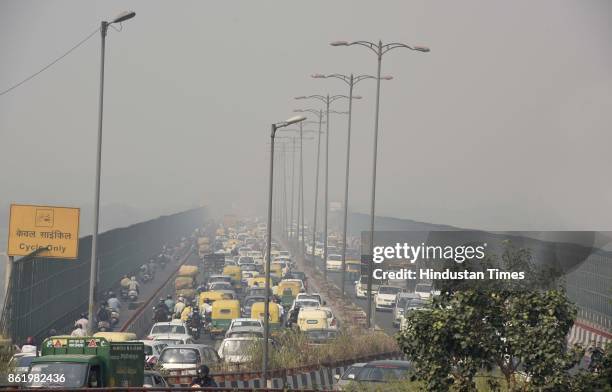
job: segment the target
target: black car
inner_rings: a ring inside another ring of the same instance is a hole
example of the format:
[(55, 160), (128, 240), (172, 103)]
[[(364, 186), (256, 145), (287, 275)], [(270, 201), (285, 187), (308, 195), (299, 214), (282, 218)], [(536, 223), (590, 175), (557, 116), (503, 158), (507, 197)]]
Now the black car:
[(355, 381), (361, 384), (376, 383), (383, 383), (404, 380), (408, 380), (410, 376), (411, 365), (409, 361), (393, 360), (379, 360), (367, 363), (358, 373), (355, 378)]

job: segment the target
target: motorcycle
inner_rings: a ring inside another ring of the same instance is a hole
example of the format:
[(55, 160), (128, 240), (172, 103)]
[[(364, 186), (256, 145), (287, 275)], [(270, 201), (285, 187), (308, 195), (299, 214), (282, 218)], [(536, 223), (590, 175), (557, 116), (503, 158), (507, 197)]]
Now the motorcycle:
[(111, 330), (111, 326), (110, 326), (109, 322), (105, 321), (99, 321), (97, 327), (98, 331), (101, 332), (107, 332)]
[(114, 309), (112, 309), (111, 312), (110, 324), (113, 326), (117, 325), (119, 321), (120, 315), (118, 311)]
[(144, 283), (150, 282), (152, 280), (152, 276), (148, 273), (143, 273), (145, 274), (141, 274), (141, 281)]
[(120, 290), (120, 297), (123, 299), (128, 299), (129, 297), (129, 289), (125, 287), (122, 287)]
[(129, 290), (128, 295), (129, 300), (133, 302), (137, 300), (138, 296), (138, 292), (135, 290)]

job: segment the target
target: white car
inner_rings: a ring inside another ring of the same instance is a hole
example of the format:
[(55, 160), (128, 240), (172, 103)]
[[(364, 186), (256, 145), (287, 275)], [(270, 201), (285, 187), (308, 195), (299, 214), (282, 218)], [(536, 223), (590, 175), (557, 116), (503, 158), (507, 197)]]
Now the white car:
[(298, 299), (294, 300), (294, 301), (289, 311), (290, 312), (292, 312), (295, 308), (299, 306), (302, 309), (316, 309), (320, 307), (320, 304), (318, 300), (312, 299), (308, 299), (304, 298), (299, 300)]
[(322, 299), (321, 295), (318, 293), (298, 293), (294, 301), (300, 300), (303, 299), (313, 299), (318, 301), (320, 305), (325, 305), (326, 303)]
[(156, 323), (152, 326), (151, 330), (147, 336), (146, 340), (152, 340), (159, 336), (171, 334), (187, 334), (187, 328), (185, 324), (182, 320), (175, 319), (168, 322), (160, 322)]
[[(355, 293), (357, 298), (363, 298), (363, 299), (367, 298), (367, 277), (362, 276), (359, 280), (355, 282)], [(372, 286), (372, 291), (371, 295), (376, 295), (378, 290), (378, 284), (373, 283)]]
[(394, 306), (396, 301), (396, 296), (403, 290), (399, 287), (382, 285), (378, 289), (377, 293), (374, 298), (375, 308), (377, 311), (382, 310), (392, 310)]
[(194, 344), (195, 342), (192, 336), (188, 334), (167, 334), (165, 335), (157, 335), (153, 340), (157, 342), (165, 343), (169, 346), (171, 345)]
[(415, 288), (415, 293), (419, 295), (421, 298), (426, 299), (430, 298), (432, 296), (433, 288), (431, 284), (429, 283), (418, 283)]
[(232, 320), (227, 330), (226, 335), (230, 334), (234, 328), (242, 328), (247, 327), (259, 329), (263, 332), (264, 326), (262, 320), (250, 318), (237, 318)]
[(336, 254), (328, 254), (326, 262), (326, 269), (329, 271), (341, 271), (342, 269), (342, 255)]
[(235, 364), (244, 363), (250, 361), (253, 350), (253, 346), (263, 339), (251, 337), (236, 337), (234, 338), (226, 338), (222, 341), (218, 350), (218, 356), (225, 362)]

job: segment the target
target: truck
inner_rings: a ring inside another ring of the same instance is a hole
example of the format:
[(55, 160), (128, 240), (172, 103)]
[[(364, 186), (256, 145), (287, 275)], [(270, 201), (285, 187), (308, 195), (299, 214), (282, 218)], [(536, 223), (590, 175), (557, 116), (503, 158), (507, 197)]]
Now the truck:
[(34, 358), (29, 367), (28, 387), (61, 388), (118, 387), (142, 387), (144, 380), (144, 368), (145, 354), (143, 342), (111, 342), (101, 337), (51, 337), (44, 341), (41, 348), (41, 356)]

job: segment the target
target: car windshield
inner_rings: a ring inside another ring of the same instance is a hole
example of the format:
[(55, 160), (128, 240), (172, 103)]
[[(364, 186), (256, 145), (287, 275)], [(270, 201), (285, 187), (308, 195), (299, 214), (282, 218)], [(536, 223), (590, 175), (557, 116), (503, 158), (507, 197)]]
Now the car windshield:
[(198, 357), (197, 350), (189, 348), (168, 348), (163, 351), (160, 357), (159, 361), (163, 363), (185, 363), (192, 364), (197, 363)]
[(265, 295), (265, 288), (263, 287), (259, 288), (251, 288), (249, 291), (249, 295)]
[(11, 363), (10, 367), (29, 367), (29, 366), (32, 361), (37, 356), (33, 355), (25, 355), (23, 356), (15, 357)]
[(210, 285), (210, 291), (224, 290), (231, 289), (231, 284), (226, 282), (217, 282)]
[(211, 284), (221, 282), (225, 282), (230, 283), (231, 281), (231, 277), (227, 276), (220, 276), (216, 277), (211, 277), (208, 282)]
[(174, 339), (156, 339), (156, 341), (164, 342), (165, 344), (170, 345), (176, 345), (183, 344), (183, 342), (182, 340)]
[(185, 334), (186, 332), (185, 327), (182, 325), (161, 324), (163, 325), (154, 325), (152, 329), (151, 334), (171, 334), (169, 333), (178, 334)]
[(302, 272), (292, 272), (291, 275), (294, 279), (299, 279), (303, 281), (305, 278), (305, 274)]
[(403, 308), (411, 301), (415, 299), (407, 297), (403, 297), (399, 299), (398, 304), (398, 308), (404, 309)]
[(417, 292), (431, 292), (432, 290), (432, 286), (429, 284), (417, 284), (415, 290)]
[(265, 297), (255, 297), (251, 298), (247, 298), (244, 303), (244, 306), (252, 306), (254, 303), (259, 302), (263, 302), (265, 301)]
[(230, 338), (235, 338), (244, 337), (251, 338), (249, 337), (259, 338), (263, 338), (263, 334), (262, 332), (252, 331), (236, 331), (234, 332), (230, 332), (227, 337)]
[(342, 256), (340, 255), (329, 255), (328, 258), (328, 260), (337, 261), (342, 261)]
[(364, 367), (352, 366), (350, 366), (341, 377), (342, 380), (348, 380), (350, 375), (351, 375), (355, 376), (352, 378), (356, 378), (357, 373)]
[(300, 301), (303, 300), (313, 300), (319, 302), (320, 302), (320, 298), (319, 296), (306, 294), (307, 295), (300, 295)]
[(243, 264), (241, 267), (241, 271), (254, 271), (258, 268), (253, 264)]
[(240, 264), (244, 264), (249, 263), (247, 264), (252, 264), (254, 263), (254, 259), (252, 257), (246, 256), (244, 256), (240, 258), (239, 261)]
[(315, 300), (312, 300), (308, 299), (304, 300), (300, 299), (296, 304), (301, 307), (317, 307), (319, 306), (319, 302)]
[(380, 294), (396, 294), (402, 291), (401, 290), (401, 289), (397, 287), (385, 286), (380, 286), (378, 292)]
[(227, 340), (223, 343), (222, 352), (225, 355), (244, 355), (248, 353), (248, 352), (255, 342), (255, 340), (249, 340)]
[(239, 320), (234, 322), (232, 325), (232, 328), (241, 327), (261, 327), (261, 323), (260, 321), (252, 320)]
[(410, 300), (406, 302), (405, 308), (408, 309), (413, 309), (422, 308), (426, 306), (427, 302), (421, 299), (410, 299)]
[(379, 366), (365, 367), (357, 374), (356, 379), (360, 381), (379, 382), (391, 381), (395, 380), (406, 379), (408, 375), (408, 369), (404, 367), (386, 366), (383, 365)]
[[(27, 384), (28, 387), (56, 387), (75, 388), (85, 386), (86, 377), (88, 368), (87, 363), (71, 363), (54, 362), (50, 363), (42, 363), (31, 365), (30, 374), (35, 375), (41, 375), (50, 376), (53, 382), (49, 383), (47, 378), (43, 377), (33, 377), (31, 383)], [(63, 375), (63, 382), (61, 378), (56, 380), (54, 375)]]

